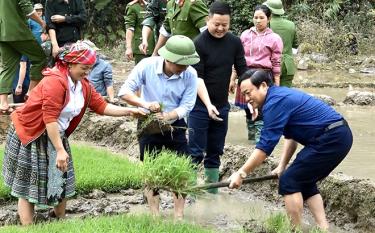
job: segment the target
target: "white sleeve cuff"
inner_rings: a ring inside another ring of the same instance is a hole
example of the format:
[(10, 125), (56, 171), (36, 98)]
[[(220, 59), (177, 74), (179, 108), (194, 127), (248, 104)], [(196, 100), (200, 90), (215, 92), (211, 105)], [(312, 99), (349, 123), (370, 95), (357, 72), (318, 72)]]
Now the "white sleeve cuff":
[(171, 37), (171, 33), (167, 32), (165, 28), (163, 27), (165, 26), (162, 26), (159, 31), (162, 36), (163, 34), (163, 36), (168, 38)]
[(204, 26), (200, 28), (199, 29), (200, 32), (202, 32), (206, 30), (207, 29), (207, 25)]
[(176, 113), (177, 111), (178, 119), (182, 119), (183, 118), (187, 115), (187, 111), (186, 109), (182, 107), (179, 107), (175, 109)]

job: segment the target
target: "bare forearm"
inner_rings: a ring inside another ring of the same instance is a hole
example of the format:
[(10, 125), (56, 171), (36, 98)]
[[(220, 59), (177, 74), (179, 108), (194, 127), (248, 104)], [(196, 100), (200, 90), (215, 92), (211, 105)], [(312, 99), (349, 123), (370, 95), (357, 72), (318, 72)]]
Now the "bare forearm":
[(43, 18), (39, 17), (37, 13), (36, 14), (36, 10), (34, 13), (29, 16), (29, 18), (30, 18), (35, 21), (43, 27), (44, 30), (45, 28), (45, 22), (41, 19)]
[(198, 92), (197, 90), (198, 96), (205, 105), (206, 106), (211, 105), (211, 103), (209, 95), (203, 79), (199, 78), (198, 79)]
[(292, 139), (285, 139), (284, 145), (280, 160), (280, 165), (284, 167), (288, 164), (290, 160), (297, 148), (297, 142)]
[(143, 26), (142, 29), (142, 41), (143, 43), (147, 43), (150, 36), (152, 32), (152, 29), (148, 26)]
[(134, 32), (132, 30), (128, 29), (126, 31), (126, 48), (130, 48), (131, 50), (132, 46), (132, 41), (134, 36)]
[(23, 85), (26, 74), (27, 64), (26, 62), (21, 62), (20, 65), (20, 69), (19, 74), (18, 85), (17, 83), (18, 87), (20, 84), (21, 86)]
[(267, 158), (266, 154), (262, 150), (256, 149), (252, 152), (252, 154), (251, 155), (246, 162), (240, 169), (248, 174), (250, 173), (257, 167)]
[(147, 102), (146, 102), (133, 93), (127, 93), (120, 97), (129, 104), (134, 106), (141, 107), (148, 109)]
[(158, 40), (158, 41), (154, 49), (153, 55), (158, 55), (158, 50), (163, 46), (164, 46), (168, 38), (164, 36), (161, 34), (160, 33)]
[(113, 86), (110, 86), (106, 88), (106, 91), (110, 101), (113, 101), (114, 99), (114, 91)]
[(130, 108), (126, 107), (122, 107), (111, 104), (108, 104), (105, 109), (104, 111), (104, 115), (111, 116), (130, 116), (131, 114)]
[(53, 46), (58, 46), (58, 44), (56, 36), (56, 31), (53, 29), (49, 29), (48, 34), (49, 32), (50, 39)]
[(60, 136), (58, 124), (57, 122), (53, 122), (46, 124), (46, 128), (48, 136), (52, 143), (55, 148), (56, 151), (64, 150), (63, 144)]

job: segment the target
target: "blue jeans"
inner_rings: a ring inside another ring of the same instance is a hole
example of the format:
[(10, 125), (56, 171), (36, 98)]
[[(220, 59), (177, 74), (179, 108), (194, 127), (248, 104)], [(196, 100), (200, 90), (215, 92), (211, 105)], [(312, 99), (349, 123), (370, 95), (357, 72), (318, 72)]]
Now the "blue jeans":
[[(229, 104), (216, 110), (218, 110), (220, 114), (219, 117), (223, 119), (223, 121), (215, 121), (210, 118), (209, 117), (207, 110), (204, 104), (197, 102), (193, 110), (190, 112), (188, 120), (189, 128), (189, 143), (190, 155), (194, 163), (199, 164), (204, 160), (204, 168), (219, 168), (220, 164), (220, 157), (223, 153), (224, 144), (228, 128), (228, 116), (230, 107)], [(204, 157), (204, 152), (207, 154)]]

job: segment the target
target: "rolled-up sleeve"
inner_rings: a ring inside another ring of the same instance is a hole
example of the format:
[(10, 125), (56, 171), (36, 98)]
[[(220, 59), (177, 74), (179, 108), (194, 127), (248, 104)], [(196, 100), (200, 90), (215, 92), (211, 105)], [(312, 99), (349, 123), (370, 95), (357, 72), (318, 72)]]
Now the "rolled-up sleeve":
[(195, 70), (191, 68), (191, 73), (185, 82), (186, 86), (186, 89), (180, 102), (180, 104), (175, 110), (177, 113), (180, 119), (184, 118), (193, 108), (195, 104), (197, 96), (197, 91), (198, 85), (197, 74)]
[(144, 73), (143, 65), (143, 61), (142, 61), (135, 66), (128, 77), (125, 82), (121, 87), (118, 94), (118, 97), (121, 97), (126, 94), (131, 93), (135, 93), (138, 89), (139, 91), (140, 87), (144, 84), (144, 78), (143, 71)]
[(103, 71), (103, 75), (105, 86), (108, 87), (113, 86), (113, 79), (112, 68), (111, 64), (107, 63)]

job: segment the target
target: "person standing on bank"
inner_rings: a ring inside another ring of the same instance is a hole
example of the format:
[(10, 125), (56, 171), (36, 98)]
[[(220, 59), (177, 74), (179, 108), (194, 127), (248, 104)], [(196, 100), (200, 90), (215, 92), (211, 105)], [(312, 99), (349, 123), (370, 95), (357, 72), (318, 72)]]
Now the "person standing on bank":
[[(279, 35), (273, 32), (268, 26), (271, 16), (271, 11), (266, 5), (257, 5), (255, 8), (253, 19), (254, 26), (242, 33), (240, 37), (244, 48), (246, 62), (249, 69), (260, 70), (258, 69), (265, 70), (268, 72), (270, 79), (274, 81), (275, 85), (280, 85), (281, 59), (281, 55), (283, 48), (282, 40)], [(250, 110), (248, 107), (246, 102), (241, 94), (239, 86), (237, 86), (235, 101), (235, 105), (245, 110), (246, 116), (246, 122), (248, 130), (248, 139), (257, 142), (259, 141), (260, 131), (262, 127), (263, 123), (261, 115), (256, 119), (252, 119)]]
[[(120, 90), (118, 96), (130, 104), (150, 111), (156, 113), (158, 118), (163, 121), (170, 122), (172, 126), (176, 127), (172, 132), (143, 135), (139, 138), (140, 152), (140, 160), (143, 161), (145, 151), (157, 153), (164, 148), (174, 151), (181, 155), (188, 155), (188, 148), (186, 134), (186, 123), (184, 119), (192, 109), (196, 100), (197, 92), (197, 74), (194, 68), (190, 66), (199, 62), (199, 55), (196, 53), (193, 41), (185, 36), (177, 35), (169, 38), (167, 42), (160, 50), (160, 57), (156, 56), (144, 59), (136, 65)], [(145, 190), (145, 195), (153, 215), (159, 215), (159, 194), (152, 190)], [(174, 194), (174, 198), (175, 210), (174, 215), (175, 219), (182, 219), (183, 215), (185, 199)], [(141, 98), (135, 94), (137, 90), (141, 90)], [(160, 108), (162, 103), (163, 109)]]
[(126, 29), (126, 52), (125, 52), (127, 60), (134, 60), (136, 66), (143, 58), (151, 56), (155, 45), (155, 40), (152, 33), (150, 38), (148, 36), (148, 48), (144, 54), (139, 48), (139, 46), (142, 42), (142, 22), (144, 19), (146, 13), (145, 8), (146, 8), (146, 4), (144, 0), (133, 0), (127, 4), (126, 9), (125, 23)]
[(67, 44), (75, 43), (79, 40), (83, 39), (83, 27), (86, 22), (87, 18), (86, 12), (83, 0), (46, 0), (45, 8), (46, 8), (45, 14), (48, 31), (51, 40), (52, 46), (52, 56), (55, 57), (58, 53), (60, 48)]
[(20, 61), (21, 56), (24, 55), (30, 59), (31, 63), (29, 91), (43, 78), (41, 72), (46, 63), (46, 57), (41, 47), (34, 37), (27, 24), (27, 17), (32, 19), (39, 23), (44, 30), (47, 24), (40, 18), (34, 9), (30, 0), (2, 0), (0, 3), (0, 47), (1, 60), (2, 68), (0, 74), (0, 113), (9, 113), (13, 111), (13, 109), (9, 107), (8, 98), (8, 94), (12, 93), (12, 83), (17, 71), (17, 67)]
[(166, 12), (166, 10), (167, 0), (150, 0), (146, 8), (146, 13), (144, 19), (142, 23), (142, 41), (140, 45), (139, 44), (139, 49), (142, 53), (146, 55), (148, 51), (153, 51), (154, 47), (150, 48), (148, 42), (152, 36), (154, 46), (158, 39), (159, 35), (159, 31), (165, 18)]
[[(228, 128), (228, 117), (230, 106), (228, 102), (228, 96), (230, 80), (233, 64), (238, 74), (241, 75), (247, 70), (243, 47), (239, 38), (229, 32), (231, 10), (229, 4), (224, 2), (216, 1), (210, 5), (206, 30), (196, 37), (194, 42), (198, 53), (201, 59), (200, 62), (193, 66), (197, 70), (198, 76), (198, 96), (195, 105), (188, 118), (189, 128), (189, 144), (190, 154), (194, 163), (199, 164), (204, 160), (205, 176), (205, 181), (208, 183), (218, 182), (219, 178), (220, 155), (222, 155)], [(217, 193), (219, 189), (210, 189), (209, 192), (213, 193)]]
[(12, 124), (9, 129), (6, 140), (2, 174), (4, 178), (5, 185), (11, 188), (11, 195), (18, 198), (18, 212), (22, 226), (33, 223), (34, 205), (42, 207), (54, 206), (54, 210), (51, 215), (60, 218), (64, 218), (67, 198), (72, 197), (75, 193), (75, 179), (72, 156), (67, 138), (74, 131), (81, 120), (88, 107), (98, 114), (113, 116), (135, 116), (146, 115), (143, 111), (132, 108), (126, 108), (108, 104), (104, 100), (89, 83), (87, 76), (96, 59), (96, 53), (83, 43), (76, 43), (69, 49), (60, 53), (54, 68), (43, 71), (44, 78), (31, 92), (29, 98), (23, 106), (17, 109), (11, 114)]
[[(265, 71), (258, 71), (250, 70), (240, 77), (239, 82), (241, 92), (249, 104), (263, 112), (264, 126), (261, 133), (260, 139), (251, 155), (243, 166), (230, 176), (230, 188), (237, 188), (241, 186), (242, 180), (266, 159), (272, 152), (283, 134), (286, 139), (278, 167), (271, 172), (279, 176), (279, 194), (284, 196), (284, 200), (287, 213), (296, 228), (302, 224), (303, 203), (306, 202), (318, 226), (325, 231), (329, 228), (324, 209), (323, 201), (316, 183), (328, 176), (350, 151), (353, 141), (352, 133), (345, 119), (330, 106), (323, 102), (305, 93), (291, 88), (274, 86)], [(286, 168), (297, 147), (298, 142), (304, 146), (298, 153), (294, 161)]]
[(156, 45), (153, 52), (154, 56), (158, 55), (158, 51), (166, 42), (169, 37), (173, 35), (183, 35), (188, 37), (192, 40), (202, 31), (206, 30), (206, 19), (208, 15), (208, 10), (206, 5), (203, 0), (172, 0), (167, 2), (167, 11), (165, 19), (163, 24), (160, 30), (160, 34)]
[(281, 61), (281, 65), (280, 86), (284, 86), (291, 87), (294, 75), (296, 71), (296, 67), (294, 62), (292, 49), (298, 49), (297, 30), (296, 25), (292, 21), (288, 20), (283, 16), (285, 12), (281, 0), (268, 0), (262, 4), (266, 5), (271, 11), (273, 13), (271, 14), (270, 27), (274, 33), (278, 34), (281, 38), (283, 42), (283, 48)]

